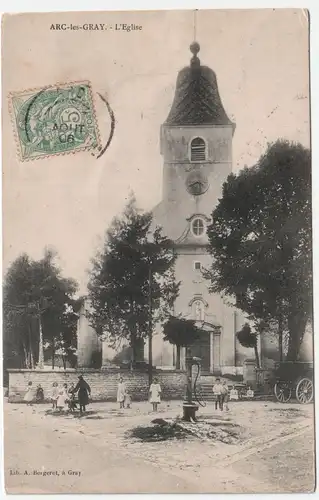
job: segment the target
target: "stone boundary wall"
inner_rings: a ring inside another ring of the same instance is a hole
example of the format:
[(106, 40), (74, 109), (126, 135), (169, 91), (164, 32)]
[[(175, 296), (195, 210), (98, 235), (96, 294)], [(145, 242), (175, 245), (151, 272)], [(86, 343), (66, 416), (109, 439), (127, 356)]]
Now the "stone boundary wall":
[[(122, 371), (118, 369), (106, 370), (74, 370), (70, 369), (62, 370), (53, 370), (49, 369), (39, 370), (15, 369), (9, 369), (9, 379), (8, 402), (22, 402), (28, 386), (28, 382), (31, 381), (35, 394), (38, 383), (43, 387), (45, 401), (49, 401), (53, 383), (56, 382), (60, 385), (66, 383), (69, 385), (72, 383), (76, 384), (81, 373), (91, 388), (91, 395), (92, 401), (116, 401), (118, 380), (121, 375), (124, 381), (133, 401), (142, 401), (148, 399), (148, 374), (144, 372), (132, 371)], [(153, 376), (155, 376), (159, 379), (162, 390), (162, 400), (184, 399), (186, 384), (185, 373), (182, 371), (175, 371), (156, 371)]]

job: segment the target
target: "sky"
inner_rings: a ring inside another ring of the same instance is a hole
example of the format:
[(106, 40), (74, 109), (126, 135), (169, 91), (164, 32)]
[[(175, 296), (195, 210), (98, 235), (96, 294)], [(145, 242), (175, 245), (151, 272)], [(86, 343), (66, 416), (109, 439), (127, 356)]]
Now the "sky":
[[(233, 172), (254, 164), (265, 150), (268, 143), (281, 137), (310, 146), (309, 101), (308, 21), (302, 9), (261, 9), (257, 10), (198, 11), (195, 17), (193, 11), (99, 12), (12, 15), (5, 17), (3, 24), (3, 233), (3, 271), (24, 251), (34, 258), (41, 258), (45, 245), (56, 248), (63, 274), (79, 281), (81, 292), (85, 292), (90, 261), (103, 241), (103, 234), (114, 216), (123, 209), (130, 192), (134, 191), (141, 208), (150, 209), (160, 201), (163, 167), (159, 147), (160, 127), (167, 117), (173, 98), (178, 71), (188, 64), (191, 57), (189, 46), (195, 36), (201, 47), (199, 55), (202, 64), (210, 66), (216, 73), (220, 93), (227, 115), (237, 123), (233, 141)], [(99, 159), (86, 152), (25, 162), (19, 161), (8, 104), (8, 93), (63, 82), (89, 80), (92, 84), (98, 122), (103, 144), (108, 138), (111, 120), (97, 92), (106, 96), (113, 110), (116, 120), (114, 137), (105, 154)], [(127, 31), (62, 31), (50, 30), (51, 23), (134, 24), (142, 26), (142, 30)]]

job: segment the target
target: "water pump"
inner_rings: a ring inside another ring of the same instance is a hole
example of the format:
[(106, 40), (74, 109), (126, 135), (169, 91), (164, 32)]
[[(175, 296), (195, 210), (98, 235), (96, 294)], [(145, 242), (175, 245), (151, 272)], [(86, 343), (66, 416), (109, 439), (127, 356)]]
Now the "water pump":
[[(201, 358), (191, 356), (190, 348), (187, 348), (186, 355), (186, 376), (187, 380), (186, 387), (186, 395), (185, 400), (183, 403), (183, 420), (192, 422), (196, 422), (196, 418), (195, 414), (199, 408), (198, 404), (205, 407), (205, 404), (199, 400), (196, 391), (196, 383), (198, 379), (200, 372), (200, 364)], [(192, 367), (195, 365), (198, 369), (197, 374), (195, 380), (193, 387), (192, 380)], [(194, 392), (194, 397), (195, 401), (193, 401), (193, 390)]]

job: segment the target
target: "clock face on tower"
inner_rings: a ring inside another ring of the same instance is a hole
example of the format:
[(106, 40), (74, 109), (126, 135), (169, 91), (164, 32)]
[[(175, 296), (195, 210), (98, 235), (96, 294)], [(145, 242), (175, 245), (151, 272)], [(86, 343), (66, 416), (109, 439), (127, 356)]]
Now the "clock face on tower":
[(186, 186), (189, 193), (196, 196), (200, 195), (206, 192), (208, 188), (208, 182), (207, 178), (202, 172), (198, 171), (194, 171), (189, 174), (186, 181)]

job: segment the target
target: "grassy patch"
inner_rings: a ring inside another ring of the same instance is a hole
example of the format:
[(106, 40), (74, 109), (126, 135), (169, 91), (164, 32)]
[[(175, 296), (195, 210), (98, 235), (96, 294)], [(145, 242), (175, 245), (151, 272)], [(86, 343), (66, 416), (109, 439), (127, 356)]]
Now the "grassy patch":
[(147, 426), (145, 427), (139, 426), (132, 429), (127, 433), (127, 437), (138, 439), (144, 442), (154, 442), (170, 440), (174, 439), (181, 440), (187, 438), (187, 433), (181, 429), (173, 425), (153, 425), (151, 426)]
[(185, 422), (181, 420), (166, 421), (163, 419), (155, 419), (152, 425), (135, 427), (126, 433), (126, 438), (133, 438), (143, 442), (150, 442), (172, 440), (181, 440), (186, 439), (191, 440), (196, 439), (201, 441), (220, 442), (227, 444), (233, 444), (239, 440), (239, 426), (232, 423), (201, 421), (194, 423)]

